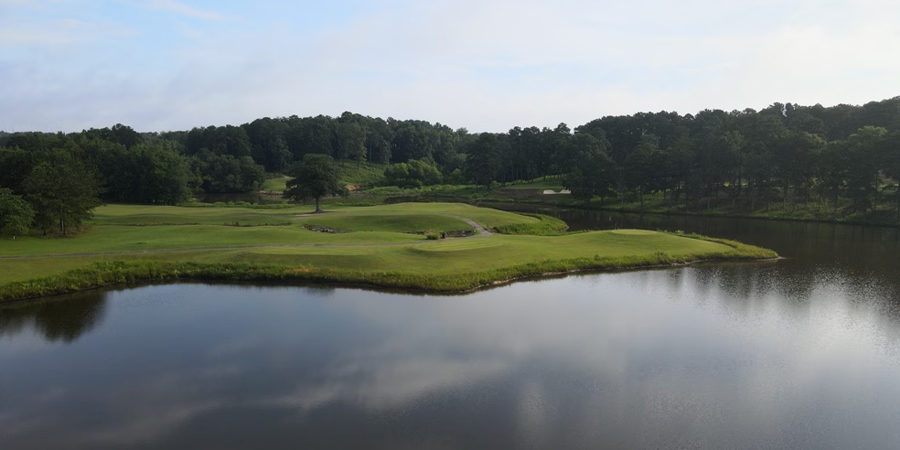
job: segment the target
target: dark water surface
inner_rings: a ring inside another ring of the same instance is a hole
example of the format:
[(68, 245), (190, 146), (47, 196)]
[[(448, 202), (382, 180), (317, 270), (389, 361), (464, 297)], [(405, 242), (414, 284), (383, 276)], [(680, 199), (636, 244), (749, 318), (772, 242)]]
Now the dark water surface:
[(416, 296), (347, 289), (179, 284), (87, 293), (57, 301), (0, 309), (0, 449), (107, 448), (283, 448), (650, 449), (895, 449), (900, 447), (900, 265), (897, 230), (835, 225), (713, 219), (609, 216), (598, 213), (552, 211), (578, 228), (635, 227), (692, 231), (768, 246), (790, 259), (774, 263), (714, 264), (675, 269), (586, 275), (522, 283), (463, 296)]

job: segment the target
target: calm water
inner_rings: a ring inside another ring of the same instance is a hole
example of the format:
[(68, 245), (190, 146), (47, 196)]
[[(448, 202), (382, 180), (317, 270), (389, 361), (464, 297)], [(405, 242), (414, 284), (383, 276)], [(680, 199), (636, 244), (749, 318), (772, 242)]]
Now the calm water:
[(658, 449), (900, 449), (900, 265), (897, 230), (812, 224), (610, 216), (556, 211), (577, 227), (635, 227), (682, 229), (770, 246), (790, 259), (775, 263), (706, 265), (677, 269), (586, 275), (522, 283), (463, 296), (415, 296), (346, 289), (178, 284), (89, 293), (58, 301), (0, 309), (0, 449), (73, 448), (277, 448)]

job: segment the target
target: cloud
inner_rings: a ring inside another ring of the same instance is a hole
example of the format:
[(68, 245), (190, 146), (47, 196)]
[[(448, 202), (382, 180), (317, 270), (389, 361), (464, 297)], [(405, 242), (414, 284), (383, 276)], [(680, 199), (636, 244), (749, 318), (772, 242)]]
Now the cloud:
[(178, 14), (187, 17), (212, 21), (219, 21), (225, 18), (219, 13), (201, 10), (174, 0), (147, 0), (139, 3), (142, 6), (149, 9), (170, 12)]
[(134, 31), (126, 27), (102, 22), (90, 22), (73, 18), (55, 18), (26, 21), (12, 21), (0, 29), (0, 50), (6, 49), (11, 50), (21, 49), (25, 46), (32, 47), (69, 47), (77, 45), (102, 42), (109, 38), (121, 38), (134, 36)]
[[(771, 2), (605, 2), (566, 0), (552, 4), (537, 1), (381, 2), (363, 9), (352, 1), (321, 6), (264, 4), (251, 10), (211, 12), (171, 0), (154, 0), (131, 4), (201, 20), (189, 28), (169, 18), (113, 17), (99, 11), (74, 19), (93, 24), (97, 16), (134, 33), (126, 41), (109, 43), (117, 30), (109, 30), (68, 54), (16, 53), (12, 44), (0, 57), (1, 94), (15, 106), (15, 112), (0, 112), (0, 128), (66, 130), (124, 122), (142, 130), (184, 129), (202, 125), (246, 122), (262, 116), (338, 114), (346, 110), (385, 117), (425, 119), (477, 131), (504, 131), (516, 125), (556, 126), (560, 121), (575, 126), (603, 115), (665, 110), (692, 113), (705, 108), (737, 109), (762, 108), (775, 101), (808, 104), (862, 103), (895, 96), (900, 67), (891, 50), (900, 48), (900, 34), (890, 19), (900, 14), (900, 6), (884, 2), (865, 3)], [(3, 42), (30, 42), (61, 46), (88, 35), (38, 25), (0, 30)]]

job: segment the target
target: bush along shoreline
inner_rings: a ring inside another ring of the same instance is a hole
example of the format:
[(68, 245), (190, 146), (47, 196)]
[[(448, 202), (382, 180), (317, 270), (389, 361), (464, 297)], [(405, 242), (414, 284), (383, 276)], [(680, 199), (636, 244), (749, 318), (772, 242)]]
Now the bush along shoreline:
[(390, 271), (382, 272), (270, 264), (143, 261), (116, 261), (98, 262), (62, 274), (9, 283), (0, 286), (0, 302), (10, 302), (88, 290), (111, 286), (132, 286), (140, 284), (179, 281), (283, 283), (287, 284), (320, 283), (342, 286), (398, 289), (404, 291), (451, 294), (467, 292), (524, 279), (589, 271), (609, 271), (674, 266), (713, 261), (761, 261), (778, 259), (778, 254), (774, 251), (729, 240), (672, 233), (682, 237), (719, 243), (728, 246), (730, 250), (673, 255), (663, 252), (629, 256), (612, 257), (602, 256), (544, 261), (449, 275), (427, 275)]

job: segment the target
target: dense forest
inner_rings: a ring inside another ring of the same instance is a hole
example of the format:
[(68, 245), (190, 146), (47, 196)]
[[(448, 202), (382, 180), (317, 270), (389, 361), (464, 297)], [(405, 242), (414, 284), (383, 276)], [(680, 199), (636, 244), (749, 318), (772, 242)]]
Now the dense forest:
[(900, 212), (900, 97), (861, 105), (809, 106), (776, 103), (759, 111), (704, 110), (694, 115), (664, 112), (602, 117), (572, 129), (564, 123), (552, 128), (516, 127), (505, 133), (470, 133), (465, 129), (424, 121), (374, 118), (348, 112), (339, 116), (263, 118), (238, 126), (211, 126), (188, 131), (140, 132), (122, 124), (74, 133), (0, 133), (0, 232), (9, 235), (21, 234), (24, 226), (63, 234), (89, 216), (92, 209), (103, 202), (175, 204), (187, 201), (194, 192), (225, 193), (259, 190), (268, 173), (285, 173), (307, 154), (326, 154), (337, 160), (391, 164), (385, 170), (384, 183), (410, 188), (426, 185), (471, 183), (484, 186), (546, 176), (557, 178), (582, 201), (617, 199), (642, 202), (645, 196), (654, 195), (683, 208), (702, 209), (726, 202), (739, 211), (753, 211), (775, 203), (792, 207), (814, 204), (863, 213), (879, 209)]

